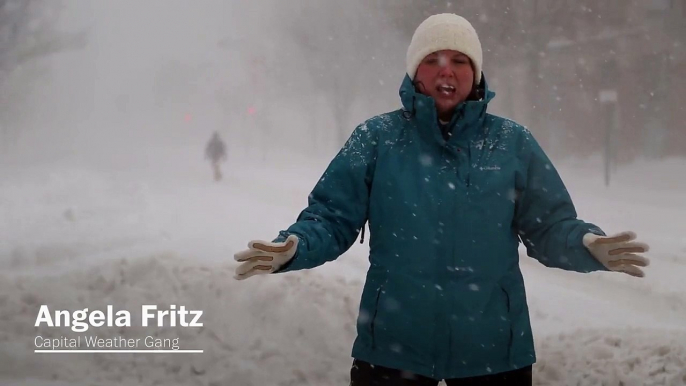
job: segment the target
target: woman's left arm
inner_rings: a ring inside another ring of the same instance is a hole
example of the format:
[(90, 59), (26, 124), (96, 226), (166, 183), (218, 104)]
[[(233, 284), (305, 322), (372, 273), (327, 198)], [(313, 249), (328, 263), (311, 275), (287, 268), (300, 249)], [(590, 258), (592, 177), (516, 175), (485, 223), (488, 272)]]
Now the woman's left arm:
[(578, 219), (574, 204), (563, 182), (554, 166), (532, 135), (524, 129), (520, 148), (519, 160), (523, 164), (516, 176), (517, 194), (514, 225), (527, 249), (528, 255), (538, 260), (546, 266), (581, 272), (608, 270), (602, 263), (595, 258), (584, 245), (583, 240), (584, 236), (589, 233), (601, 236), (606, 235), (600, 228), (593, 224)]

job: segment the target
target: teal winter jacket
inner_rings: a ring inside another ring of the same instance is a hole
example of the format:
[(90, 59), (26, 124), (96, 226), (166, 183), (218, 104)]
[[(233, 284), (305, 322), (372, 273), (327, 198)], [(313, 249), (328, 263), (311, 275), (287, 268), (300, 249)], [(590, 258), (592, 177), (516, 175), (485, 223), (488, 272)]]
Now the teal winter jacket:
[(370, 266), (362, 295), (352, 356), (376, 365), (405, 370), (437, 379), (479, 376), (521, 368), (536, 362), (523, 278), (519, 267), (518, 244), (523, 241), (528, 253), (546, 266), (581, 272), (606, 270), (581, 244), (584, 233), (604, 234), (595, 226), (577, 219), (575, 208), (558, 173), (529, 131), (515, 122), (486, 113), (487, 105), (494, 95), (482, 81), (483, 99), (458, 104), (448, 126), (452, 134), (446, 142), (439, 127), (434, 99), (418, 93), (407, 75), (400, 90), (403, 109), (373, 117), (357, 127), (310, 193), (308, 207), (302, 211), (296, 222), (276, 238), (283, 241), (290, 233), (300, 237), (296, 256), (280, 272), (312, 268), (337, 258), (352, 246), (367, 221), (369, 225)]

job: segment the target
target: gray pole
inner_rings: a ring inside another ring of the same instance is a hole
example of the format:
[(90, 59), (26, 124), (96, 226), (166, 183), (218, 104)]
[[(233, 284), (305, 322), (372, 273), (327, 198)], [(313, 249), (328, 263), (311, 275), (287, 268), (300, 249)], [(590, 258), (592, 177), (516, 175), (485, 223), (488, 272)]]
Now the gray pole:
[(605, 185), (610, 186), (610, 180), (612, 165), (614, 161), (614, 155), (612, 143), (613, 132), (618, 124), (618, 120), (617, 113), (618, 109), (617, 102), (617, 90), (601, 90), (599, 96), (600, 103), (604, 105), (605, 119), (605, 133), (604, 156), (604, 171)]
[(611, 169), (610, 171), (611, 148), (611, 108), (607, 104), (605, 108), (606, 114), (606, 123), (607, 121), (605, 132), (606, 132), (605, 139), (604, 161), (605, 177), (605, 185), (608, 186), (610, 185), (610, 177)]

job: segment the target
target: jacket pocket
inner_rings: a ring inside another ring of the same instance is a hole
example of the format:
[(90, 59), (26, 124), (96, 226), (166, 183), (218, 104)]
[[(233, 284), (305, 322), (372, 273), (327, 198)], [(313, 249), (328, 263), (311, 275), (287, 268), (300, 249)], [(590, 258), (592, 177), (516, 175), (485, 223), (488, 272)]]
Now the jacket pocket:
[(378, 314), (381, 297), (384, 291), (385, 283), (381, 284), (377, 290), (376, 297), (374, 303), (374, 309), (373, 314), (371, 318), (370, 325), (370, 334), (372, 342), (372, 349), (375, 349), (377, 344), (375, 334), (375, 329), (377, 321)]
[(509, 322), (508, 340), (507, 345), (507, 356), (511, 359), (513, 340), (513, 332), (511, 306), (510, 294), (507, 291), (501, 284), (500, 288), (503, 293), (505, 297), (506, 304), (507, 318)]

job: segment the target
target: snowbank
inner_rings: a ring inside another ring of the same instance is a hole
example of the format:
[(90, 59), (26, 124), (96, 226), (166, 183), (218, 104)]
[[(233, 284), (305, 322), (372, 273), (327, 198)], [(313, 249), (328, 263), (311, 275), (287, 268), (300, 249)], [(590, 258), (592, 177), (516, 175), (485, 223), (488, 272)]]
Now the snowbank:
[[(322, 275), (312, 271), (258, 278), (243, 282), (233, 281), (231, 266), (199, 265), (169, 253), (146, 257), (112, 261), (87, 269), (40, 278), (34, 276), (0, 277), (0, 374), (16, 382), (28, 379), (62, 381), (74, 384), (179, 385), (347, 385), (350, 362), (349, 352), (354, 336), (354, 322), (362, 286), (360, 281)], [(537, 339), (539, 361), (535, 368), (535, 385), (686, 385), (686, 332), (632, 328), (579, 330)], [(52, 309), (105, 309), (106, 304), (132, 312), (132, 328), (97, 328), (82, 334), (110, 337), (141, 338), (150, 335), (162, 338), (179, 338), (181, 349), (203, 349), (205, 354), (52, 354), (33, 354), (34, 339), (38, 335), (55, 338), (78, 335), (66, 328), (33, 328), (40, 304), (49, 304)], [(204, 328), (139, 328), (141, 304), (180, 305), (205, 310)]]
[(630, 329), (578, 330), (571, 333), (545, 337), (537, 348), (538, 362), (535, 367), (534, 376), (534, 385), (566, 385), (589, 386), (593, 385), (616, 386), (641, 386), (656, 385), (679, 386), (686, 385), (686, 332), (680, 331), (654, 330), (634, 328)]
[[(169, 253), (155, 256), (113, 261), (85, 270), (45, 277), (26, 276), (14, 277), (0, 276), (0, 378), (57, 380), (71, 383), (145, 385), (151, 384), (184, 385), (329, 385), (346, 384), (350, 363), (349, 354), (354, 332), (354, 321), (361, 282), (348, 282), (343, 279), (330, 280), (310, 274), (276, 276), (239, 283), (232, 278), (232, 267), (202, 266)], [(34, 338), (39, 335), (46, 338), (74, 337), (78, 335), (95, 335), (103, 337), (143, 338), (148, 335), (164, 338), (178, 338), (181, 349), (204, 349), (204, 354), (34, 354)], [(105, 309), (109, 303), (117, 310), (131, 311), (132, 328), (94, 328), (84, 333), (75, 333), (67, 328), (33, 327), (41, 304), (48, 304), (52, 310)], [(140, 310), (142, 304), (184, 305), (188, 308), (204, 310), (204, 328), (144, 328), (140, 327)]]

